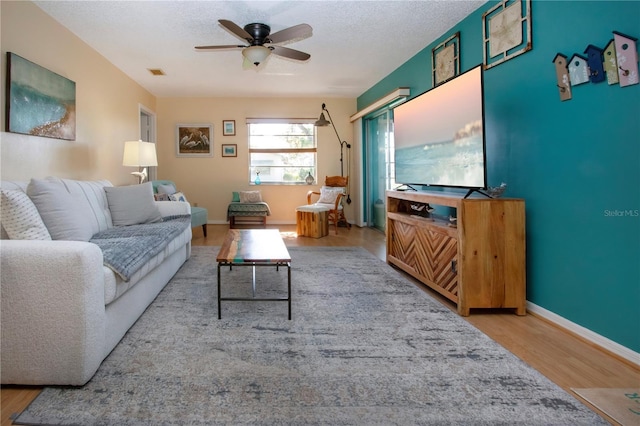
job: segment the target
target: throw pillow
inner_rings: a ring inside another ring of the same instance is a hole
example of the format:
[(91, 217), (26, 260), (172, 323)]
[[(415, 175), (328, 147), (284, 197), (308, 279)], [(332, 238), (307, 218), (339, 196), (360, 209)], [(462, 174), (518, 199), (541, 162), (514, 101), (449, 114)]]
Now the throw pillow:
[(31, 179), (27, 187), (27, 194), (37, 209), (52, 239), (57, 240), (88, 241), (94, 233), (91, 219), (93, 215), (92, 211), (86, 200), (79, 195), (71, 194), (61, 179), (51, 177), (44, 179)]
[(176, 193), (177, 191), (174, 185), (172, 184), (160, 184), (157, 186), (157, 190), (158, 194), (164, 194), (171, 195)]
[(162, 193), (164, 194), (157, 193), (159, 194), (154, 194), (154, 197), (155, 201), (171, 201), (170, 198), (171, 197), (167, 194)]
[(240, 202), (240, 197), (239, 192), (235, 191), (233, 192), (232, 193), (232, 202)]
[(157, 206), (154, 201), (152, 183), (148, 182), (139, 185), (135, 185), (115, 187), (104, 187), (105, 190), (114, 226), (124, 226), (162, 221), (162, 216)]
[(177, 192), (168, 196), (171, 201), (176, 201), (187, 202), (187, 200), (183, 193), (181, 192)]
[(51, 237), (35, 206), (27, 194), (19, 190), (1, 190), (1, 206), (2, 225), (10, 239), (23, 240), (51, 240)]
[(342, 187), (330, 187), (323, 186), (321, 189), (320, 199), (316, 202), (324, 204), (334, 204), (339, 194), (342, 194), (344, 190)]
[(261, 193), (260, 191), (240, 191), (239, 195), (241, 204), (242, 203), (255, 203), (262, 202)]

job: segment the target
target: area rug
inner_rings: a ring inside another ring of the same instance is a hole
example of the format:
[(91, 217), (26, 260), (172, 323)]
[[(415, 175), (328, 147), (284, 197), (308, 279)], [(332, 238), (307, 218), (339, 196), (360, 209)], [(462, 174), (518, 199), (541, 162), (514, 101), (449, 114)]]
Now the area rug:
[[(103, 363), (91, 381), (83, 387), (47, 387), (17, 419), (16, 424), (43, 425), (241, 425), (245, 424), (340, 425), (602, 425), (608, 424), (594, 412), (407, 280), (402, 274), (361, 248), (341, 247), (291, 247), (293, 293), (293, 319), (287, 320), (287, 303), (272, 302), (222, 302), (222, 320), (217, 320), (215, 247), (194, 247), (190, 258)], [(286, 294), (286, 268), (258, 268), (256, 275), (256, 297), (273, 297)], [(250, 296), (252, 267), (222, 269), (224, 296)]]
[(570, 388), (574, 392), (623, 426), (635, 426), (640, 425), (640, 388), (628, 388), (624, 389), (616, 388)]

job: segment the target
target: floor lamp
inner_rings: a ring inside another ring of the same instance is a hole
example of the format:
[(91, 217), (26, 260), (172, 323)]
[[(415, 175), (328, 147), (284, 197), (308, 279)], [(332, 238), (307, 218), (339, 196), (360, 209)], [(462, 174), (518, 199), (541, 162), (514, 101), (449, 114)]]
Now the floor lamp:
[(146, 142), (139, 140), (137, 141), (129, 141), (125, 142), (123, 158), (123, 166), (136, 167), (140, 169), (136, 172), (131, 172), (132, 175), (138, 176), (140, 185), (148, 177), (147, 172), (147, 166), (158, 166), (155, 144), (156, 143)]
[[(351, 145), (341, 139), (339, 135), (328, 110), (324, 102), (322, 105), (322, 111), (319, 119), (315, 122), (315, 126), (320, 127), (324, 127), (330, 124), (333, 128), (337, 138), (340, 144), (340, 158), (341, 176), (344, 177), (344, 159), (343, 150), (345, 146), (349, 150), (351, 147)], [(347, 151), (348, 162), (348, 169), (347, 173), (350, 174), (350, 151)], [(351, 200), (348, 187), (347, 190), (347, 203), (350, 204)], [(325, 110), (329, 118), (329, 121), (325, 118), (324, 114)], [(350, 186), (350, 182), (346, 185)], [(353, 178), (350, 175), (349, 179)]]

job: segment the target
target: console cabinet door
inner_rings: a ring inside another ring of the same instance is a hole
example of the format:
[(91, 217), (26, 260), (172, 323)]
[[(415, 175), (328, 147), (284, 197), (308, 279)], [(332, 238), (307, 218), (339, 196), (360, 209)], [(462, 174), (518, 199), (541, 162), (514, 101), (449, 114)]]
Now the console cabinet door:
[(461, 277), (465, 282), (459, 311), (467, 313), (470, 308), (516, 308), (517, 315), (524, 315), (526, 311), (526, 288), (525, 217), (524, 202), (520, 200), (464, 200), (460, 214), (463, 220), (459, 223), (460, 229), (461, 251), (462, 264), (460, 270)]
[(394, 220), (390, 220), (388, 224), (390, 225), (388, 230), (389, 234), (389, 240), (388, 255), (401, 263), (402, 269), (415, 277), (417, 273), (415, 255), (416, 257), (416, 229), (413, 225), (400, 221)]
[(458, 299), (458, 277), (457, 270), (458, 248), (458, 240), (440, 229), (436, 227), (426, 227), (418, 230), (416, 234), (419, 242), (417, 245), (416, 267), (421, 275), (425, 276), (432, 284), (439, 288), (435, 289), (456, 303)]
[(458, 277), (457, 272), (458, 240), (440, 227), (424, 226), (416, 226), (401, 220), (389, 220), (389, 261), (395, 264), (408, 273), (429, 286), (454, 302), (458, 302)]

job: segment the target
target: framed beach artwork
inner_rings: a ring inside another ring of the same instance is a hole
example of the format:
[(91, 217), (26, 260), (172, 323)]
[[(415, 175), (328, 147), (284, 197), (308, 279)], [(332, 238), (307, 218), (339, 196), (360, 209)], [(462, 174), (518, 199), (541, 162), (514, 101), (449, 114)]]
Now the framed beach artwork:
[(235, 136), (236, 132), (235, 131), (235, 120), (223, 120), (223, 135), (226, 136)]
[(213, 124), (176, 124), (176, 155), (179, 157), (213, 157)]
[(11, 52), (7, 52), (6, 126), (6, 131), (16, 133), (69, 140), (76, 140), (76, 84), (72, 81), (21, 57)]
[(222, 157), (237, 157), (237, 144), (222, 144)]

